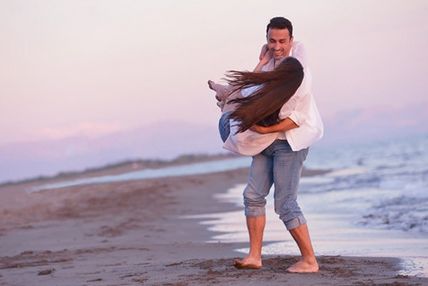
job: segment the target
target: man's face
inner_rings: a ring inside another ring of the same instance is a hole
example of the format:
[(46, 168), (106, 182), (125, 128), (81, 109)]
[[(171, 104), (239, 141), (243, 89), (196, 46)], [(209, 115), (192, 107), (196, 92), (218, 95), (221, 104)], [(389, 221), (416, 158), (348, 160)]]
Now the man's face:
[(294, 38), (290, 37), (288, 29), (278, 29), (272, 28), (274, 29), (269, 29), (267, 35), (267, 42), (269, 50), (271, 51), (273, 56), (276, 60), (284, 57), (289, 56), (290, 51), (292, 46), (293, 39)]

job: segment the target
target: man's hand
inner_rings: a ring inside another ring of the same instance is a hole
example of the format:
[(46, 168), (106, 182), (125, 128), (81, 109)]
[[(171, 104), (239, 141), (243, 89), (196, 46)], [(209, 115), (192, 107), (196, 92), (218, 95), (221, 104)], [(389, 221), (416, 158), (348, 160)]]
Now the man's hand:
[(256, 124), (251, 127), (250, 126), (250, 130), (258, 133), (263, 134), (269, 133), (267, 127), (261, 126)]
[(255, 124), (251, 127), (250, 126), (250, 130), (258, 133), (263, 134), (278, 132), (283, 132), (300, 127), (293, 120), (288, 117), (279, 122), (279, 123), (273, 125), (267, 126), (266, 127)]

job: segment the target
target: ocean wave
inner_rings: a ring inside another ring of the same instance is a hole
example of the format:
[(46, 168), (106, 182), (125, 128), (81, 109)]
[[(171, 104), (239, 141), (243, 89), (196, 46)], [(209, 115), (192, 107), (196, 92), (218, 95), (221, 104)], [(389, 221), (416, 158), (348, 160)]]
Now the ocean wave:
[(428, 233), (428, 197), (417, 197), (399, 196), (391, 199), (387, 199), (375, 205), (370, 209), (368, 210), (368, 214), (363, 216), (360, 223), (364, 225), (380, 227), (390, 229), (396, 229), (406, 231), (413, 231), (423, 233)]

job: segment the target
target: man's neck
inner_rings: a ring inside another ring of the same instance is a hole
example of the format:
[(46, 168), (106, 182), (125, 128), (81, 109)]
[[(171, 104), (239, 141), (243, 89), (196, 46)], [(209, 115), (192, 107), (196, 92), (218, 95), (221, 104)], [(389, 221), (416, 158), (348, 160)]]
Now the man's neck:
[(273, 61), (273, 65), (275, 69), (287, 56), (284, 56), (286, 57), (283, 57), (276, 59), (274, 57)]
[(273, 61), (274, 67), (275, 69), (283, 60), (291, 55), (291, 48), (288, 52), (288, 54), (286, 56), (278, 58), (278, 59), (273, 58), (274, 62)]

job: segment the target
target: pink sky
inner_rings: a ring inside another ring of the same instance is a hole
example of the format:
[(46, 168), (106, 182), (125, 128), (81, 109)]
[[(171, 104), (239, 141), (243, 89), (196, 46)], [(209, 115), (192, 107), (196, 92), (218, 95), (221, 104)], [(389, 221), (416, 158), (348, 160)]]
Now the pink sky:
[(308, 53), (314, 81), (313, 89), (323, 116), (332, 123), (339, 114), (363, 109), (367, 114), (379, 107), (390, 107), (398, 113), (389, 115), (392, 124), (404, 125), (409, 120), (407, 107), (428, 105), (428, 82), (425, 78), (428, 73), (428, 23), (425, 18), (428, 13), (428, 1), (215, 1), (133, 1), (81, 0), (21, 1), (0, 1), (0, 147), (11, 143), (65, 139), (75, 136), (99, 137), (120, 132), (127, 132), (159, 122), (169, 122), (172, 128), (179, 128), (174, 122), (193, 123), (214, 127), (219, 112), (206, 85), (207, 79), (219, 80), (227, 69), (251, 69), (255, 66), (260, 47), (264, 42), (266, 24), (271, 17), (281, 15), (287, 17), (295, 24), (295, 39), (304, 43)]

